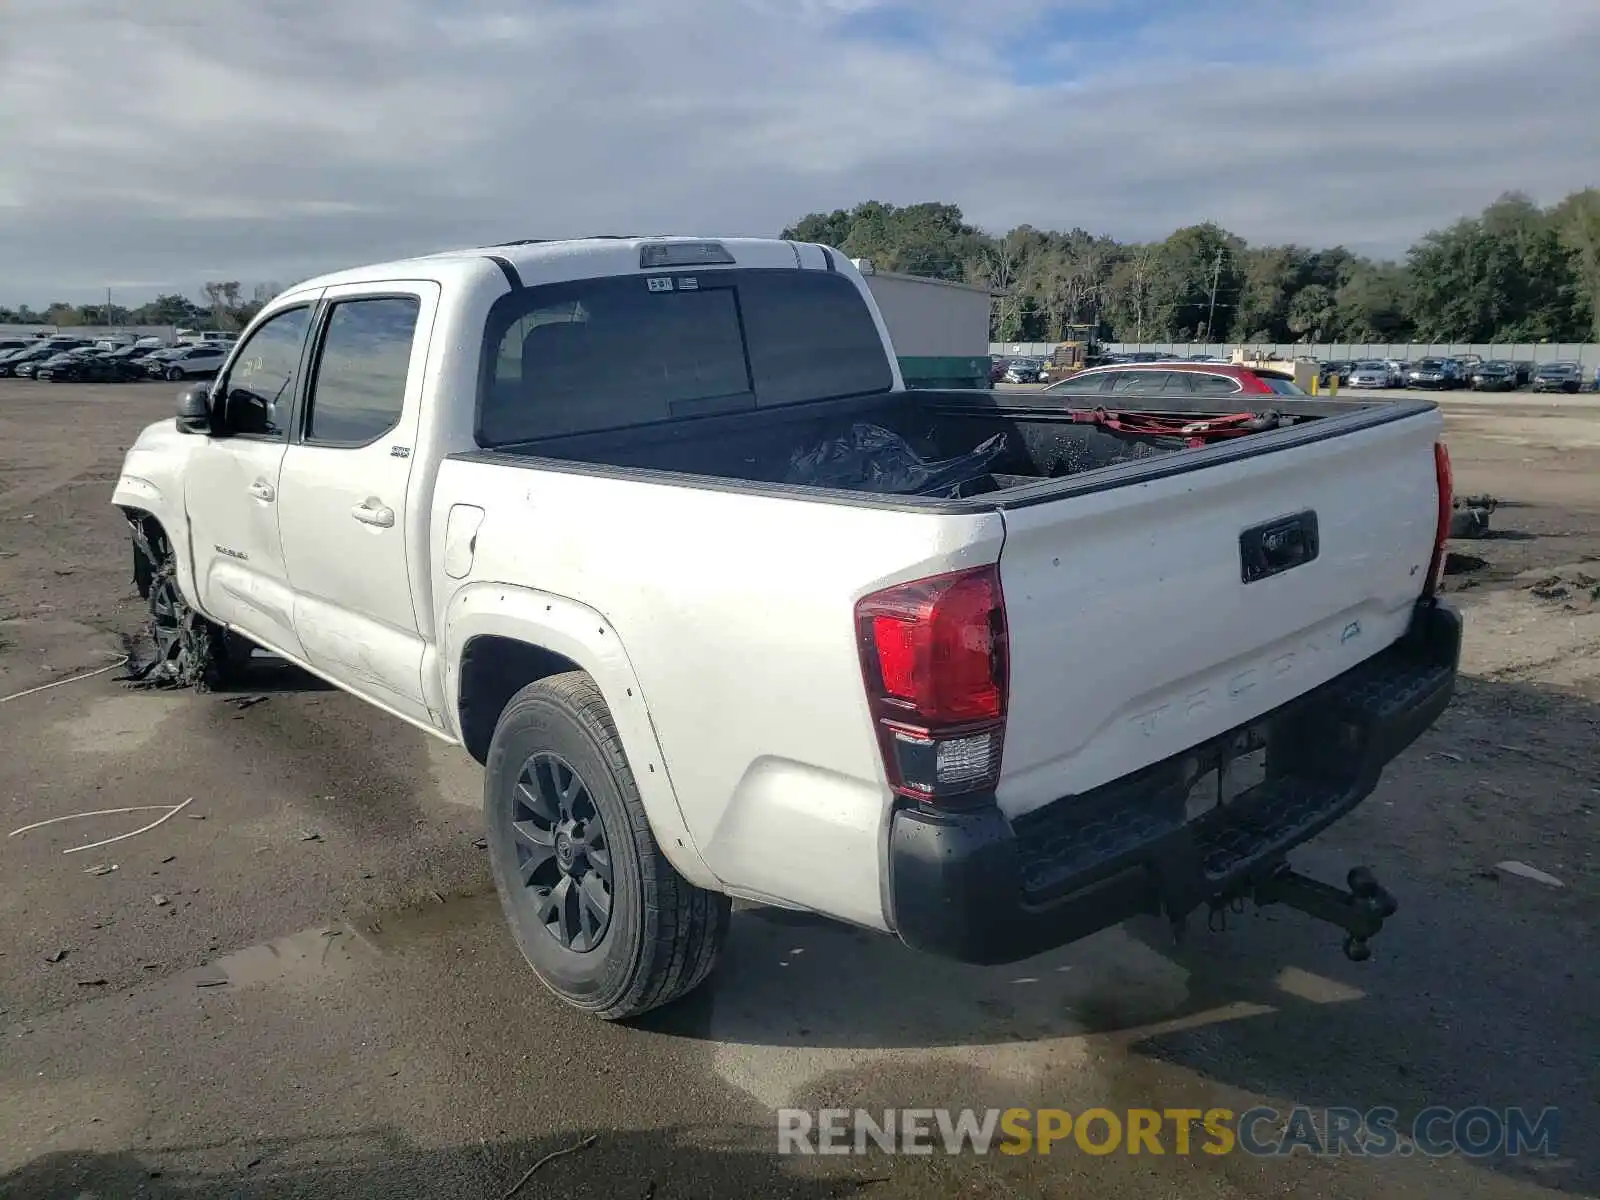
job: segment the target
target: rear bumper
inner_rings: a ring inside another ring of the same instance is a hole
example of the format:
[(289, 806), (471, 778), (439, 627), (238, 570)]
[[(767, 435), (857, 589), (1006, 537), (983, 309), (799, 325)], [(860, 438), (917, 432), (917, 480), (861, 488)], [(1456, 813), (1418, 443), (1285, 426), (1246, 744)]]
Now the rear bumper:
[[(1176, 920), (1217, 896), (1241, 894), (1280, 868), (1285, 854), (1349, 812), (1375, 788), (1383, 768), (1436, 720), (1450, 702), (1457, 671), (1462, 628), (1459, 614), (1444, 604), (1420, 605), (1407, 635), (1385, 651), (1259, 721), (1091, 792), (1063, 798), (1012, 823), (991, 803), (975, 809), (939, 813), (920, 806), (900, 808), (892, 819), (889, 842), (890, 895), (894, 930), (911, 947), (964, 962), (1008, 963), (1071, 942), (1139, 914), (1164, 914)], [(1194, 763), (1224, 761), (1245, 746), (1266, 744), (1266, 778), (1228, 804), (1185, 819)]]

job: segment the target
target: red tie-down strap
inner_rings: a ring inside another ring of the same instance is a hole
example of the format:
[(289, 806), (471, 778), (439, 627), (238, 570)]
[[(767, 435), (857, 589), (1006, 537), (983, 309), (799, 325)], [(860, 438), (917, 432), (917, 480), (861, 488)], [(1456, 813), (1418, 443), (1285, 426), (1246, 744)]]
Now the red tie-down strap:
[(1247, 412), (1197, 418), (1193, 415), (1131, 411), (1115, 411), (1099, 407), (1092, 410), (1070, 410), (1075, 423), (1093, 424), (1112, 431), (1134, 435), (1184, 438), (1190, 448), (1203, 447), (1211, 442), (1276, 428), (1280, 419), (1278, 414)]

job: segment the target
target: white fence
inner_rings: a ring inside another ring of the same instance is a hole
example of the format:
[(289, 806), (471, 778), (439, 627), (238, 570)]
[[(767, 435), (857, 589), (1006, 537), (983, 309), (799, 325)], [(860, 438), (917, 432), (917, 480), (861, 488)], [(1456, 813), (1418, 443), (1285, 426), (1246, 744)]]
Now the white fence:
[(95, 338), (119, 334), (141, 337), (154, 336), (170, 341), (176, 337), (176, 326), (57, 326), (46, 323), (36, 324), (0, 324), (0, 338), (27, 338), (42, 333), (52, 335), (57, 334), (87, 338)]
[[(1306, 357), (1324, 360), (1394, 359), (1409, 361), (1430, 357), (1450, 357), (1475, 354), (1484, 359), (1543, 362), (1581, 361), (1588, 376), (1600, 365), (1600, 343), (1524, 343), (1510, 344), (1458, 343), (1262, 343), (1243, 346), (1252, 357), (1274, 355), (1283, 359)], [(1117, 354), (1148, 352), (1176, 358), (1207, 356), (1228, 359), (1240, 344), (1154, 342), (1146, 343), (1108, 343), (1105, 349)], [(1042, 342), (1020, 343), (990, 343), (991, 357), (1046, 357), (1056, 344)]]

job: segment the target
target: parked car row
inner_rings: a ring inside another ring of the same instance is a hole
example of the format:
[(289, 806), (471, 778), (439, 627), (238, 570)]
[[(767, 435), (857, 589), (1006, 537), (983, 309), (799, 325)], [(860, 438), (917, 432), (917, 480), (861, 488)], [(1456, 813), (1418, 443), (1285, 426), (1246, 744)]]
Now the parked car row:
[(67, 336), (52, 336), (0, 352), (0, 377), (30, 378), (50, 382), (130, 382), (154, 379), (179, 380), (210, 377), (220, 369), (232, 344), (218, 340), (172, 346), (139, 342), (123, 345)]
[[(1059, 383), (1064, 372), (1075, 373), (1077, 368), (1054, 366), (1051, 361), (1041, 357), (1026, 356), (1014, 358), (992, 358), (989, 375), (990, 383)], [(1152, 352), (1139, 352), (1122, 355), (1109, 354), (1093, 355), (1089, 358), (1090, 365), (1111, 365), (1125, 363), (1144, 363), (1166, 361), (1165, 356)], [(1187, 361), (1204, 362), (1219, 362), (1224, 360), (1192, 355)]]
[[(1319, 364), (1320, 382), (1325, 389), (1336, 381), (1339, 387), (1360, 390), (1391, 389), (1509, 391), (1527, 389), (1537, 392), (1577, 393), (1585, 389), (1586, 375), (1582, 364), (1571, 360), (1540, 364), (1531, 361), (1485, 360), (1475, 355), (1424, 358), (1414, 361), (1392, 359), (1334, 360)], [(990, 375), (991, 383), (1034, 383), (1050, 381), (1046, 363), (1039, 358), (994, 359)], [(1104, 356), (1101, 365), (1145, 365), (1177, 362), (1222, 364), (1224, 360), (1196, 355), (1181, 359), (1169, 358), (1152, 351)]]
[(1536, 392), (1550, 391), (1579, 392), (1584, 380), (1582, 364), (1571, 361), (1538, 364), (1531, 361), (1485, 360), (1475, 355), (1424, 358), (1413, 362), (1394, 360), (1327, 361), (1320, 365), (1321, 380), (1325, 385), (1337, 379), (1339, 386), (1357, 389), (1410, 388), (1428, 390), (1468, 389), (1484, 391), (1507, 391), (1528, 388)]

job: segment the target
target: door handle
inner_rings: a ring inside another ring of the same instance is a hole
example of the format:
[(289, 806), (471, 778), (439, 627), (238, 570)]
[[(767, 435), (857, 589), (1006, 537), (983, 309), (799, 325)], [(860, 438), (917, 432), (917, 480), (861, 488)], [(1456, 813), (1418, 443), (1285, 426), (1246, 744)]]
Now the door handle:
[(351, 509), (351, 515), (357, 520), (363, 523), (384, 528), (392, 527), (396, 521), (394, 511), (372, 497)]
[(254, 497), (265, 502), (272, 502), (275, 498), (275, 491), (273, 487), (264, 481), (258, 480), (249, 487), (248, 491)]

